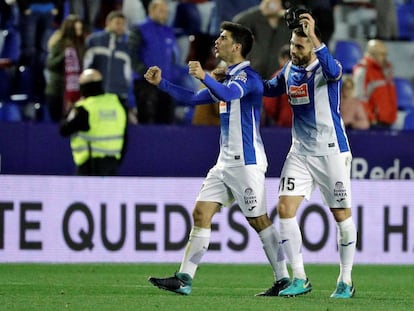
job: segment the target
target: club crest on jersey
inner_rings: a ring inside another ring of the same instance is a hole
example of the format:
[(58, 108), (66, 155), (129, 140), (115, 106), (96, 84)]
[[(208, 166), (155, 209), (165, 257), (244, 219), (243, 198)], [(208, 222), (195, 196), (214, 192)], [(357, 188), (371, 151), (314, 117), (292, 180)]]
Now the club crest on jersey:
[(246, 83), (247, 79), (247, 75), (245, 71), (242, 71), (238, 73), (234, 78), (234, 80), (238, 80), (244, 82), (242, 83)]
[(308, 86), (305, 82), (304, 84), (303, 84), (299, 86), (294, 85), (290, 85), (289, 89), (289, 93), (290, 101), (292, 105), (301, 105), (310, 103), (309, 97)]

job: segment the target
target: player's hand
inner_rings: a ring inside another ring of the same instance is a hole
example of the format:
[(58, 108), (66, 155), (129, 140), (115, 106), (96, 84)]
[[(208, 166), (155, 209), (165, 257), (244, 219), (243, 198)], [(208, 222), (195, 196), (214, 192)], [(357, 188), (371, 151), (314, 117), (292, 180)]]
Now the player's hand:
[(160, 68), (157, 66), (153, 66), (149, 68), (148, 68), (147, 72), (144, 74), (144, 78), (150, 83), (154, 85), (158, 86), (161, 81), (162, 76), (162, 72)]
[(311, 41), (313, 45), (314, 48), (318, 48), (321, 44), (320, 40), (318, 38), (315, 33), (315, 21), (312, 16), (308, 13), (305, 13), (300, 15), (300, 23), (302, 26), (303, 31), (306, 35)]
[(313, 35), (315, 35), (315, 21), (311, 15), (307, 13), (306, 13), (299, 15), (300, 21), (300, 23), (302, 26), (304, 33), (309, 37)]
[(190, 61), (188, 65), (189, 67), (189, 74), (198, 79), (203, 80), (204, 80), (205, 76), (205, 73), (199, 61)]
[(211, 75), (216, 81), (220, 82), (223, 82), (225, 80), (226, 76), (226, 70), (225, 68), (217, 67), (219, 68), (215, 68), (211, 73)]

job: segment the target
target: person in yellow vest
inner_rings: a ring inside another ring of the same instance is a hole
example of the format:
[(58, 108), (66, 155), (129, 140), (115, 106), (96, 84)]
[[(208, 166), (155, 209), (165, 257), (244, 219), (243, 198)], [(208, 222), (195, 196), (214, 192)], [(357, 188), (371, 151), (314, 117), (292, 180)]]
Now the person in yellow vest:
[(94, 69), (86, 69), (81, 74), (79, 78), (80, 90), (82, 98), (77, 102), (64, 120), (60, 123), (60, 134), (65, 137), (70, 136), (70, 142), (74, 161), (77, 168), (77, 175), (90, 176), (113, 176), (118, 174), (118, 168), (125, 149), (125, 144), (127, 120), (126, 112), (119, 99), (116, 94), (105, 93), (102, 84), (102, 76), (100, 72)]

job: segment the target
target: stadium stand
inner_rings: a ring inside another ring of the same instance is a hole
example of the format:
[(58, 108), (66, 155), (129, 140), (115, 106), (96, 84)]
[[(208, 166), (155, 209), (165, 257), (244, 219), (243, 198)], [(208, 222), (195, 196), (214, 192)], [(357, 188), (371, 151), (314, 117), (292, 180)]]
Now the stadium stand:
[(409, 40), (414, 41), (414, 2), (410, 2), (412, 3), (405, 3), (397, 6), (397, 13), (398, 21), (399, 35), (400, 39), (405, 40)]
[(410, 80), (405, 78), (396, 77), (395, 79), (394, 77), (394, 82), (396, 89), (397, 93), (398, 105), (398, 109), (401, 110), (414, 110), (414, 89), (412, 84)]
[(335, 48), (334, 57), (340, 61), (343, 67), (343, 71), (347, 74), (351, 74), (353, 67), (363, 56), (363, 51), (360, 45), (357, 41), (349, 40), (340, 40), (336, 42)]

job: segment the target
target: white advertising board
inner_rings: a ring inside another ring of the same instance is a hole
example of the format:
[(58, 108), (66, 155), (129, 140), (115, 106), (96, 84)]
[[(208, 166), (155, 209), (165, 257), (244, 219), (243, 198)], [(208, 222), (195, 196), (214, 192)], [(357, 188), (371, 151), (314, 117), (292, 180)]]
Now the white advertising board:
[[(202, 182), (203, 178), (92, 177), (32, 176), (0, 175), (0, 262), (42, 262), (61, 263), (84, 262), (130, 262), (143, 263), (180, 262), (192, 222), (191, 213), (195, 199)], [(355, 263), (414, 264), (414, 181), (392, 180), (379, 181), (369, 180), (354, 180), (352, 186), (353, 194), (353, 212), (358, 231), (358, 242)], [(221, 263), (267, 263), (258, 235), (249, 226), (236, 205), (229, 208), (224, 208), (213, 220), (210, 248), (202, 262)], [(329, 211), (323, 204), (317, 190), (309, 201), (304, 201), (297, 216), (301, 226), (304, 240), (303, 252), (305, 263), (338, 263), (338, 256), (336, 246), (336, 225)], [(279, 179), (269, 177), (267, 184), (268, 209), (278, 228), (275, 209)]]

